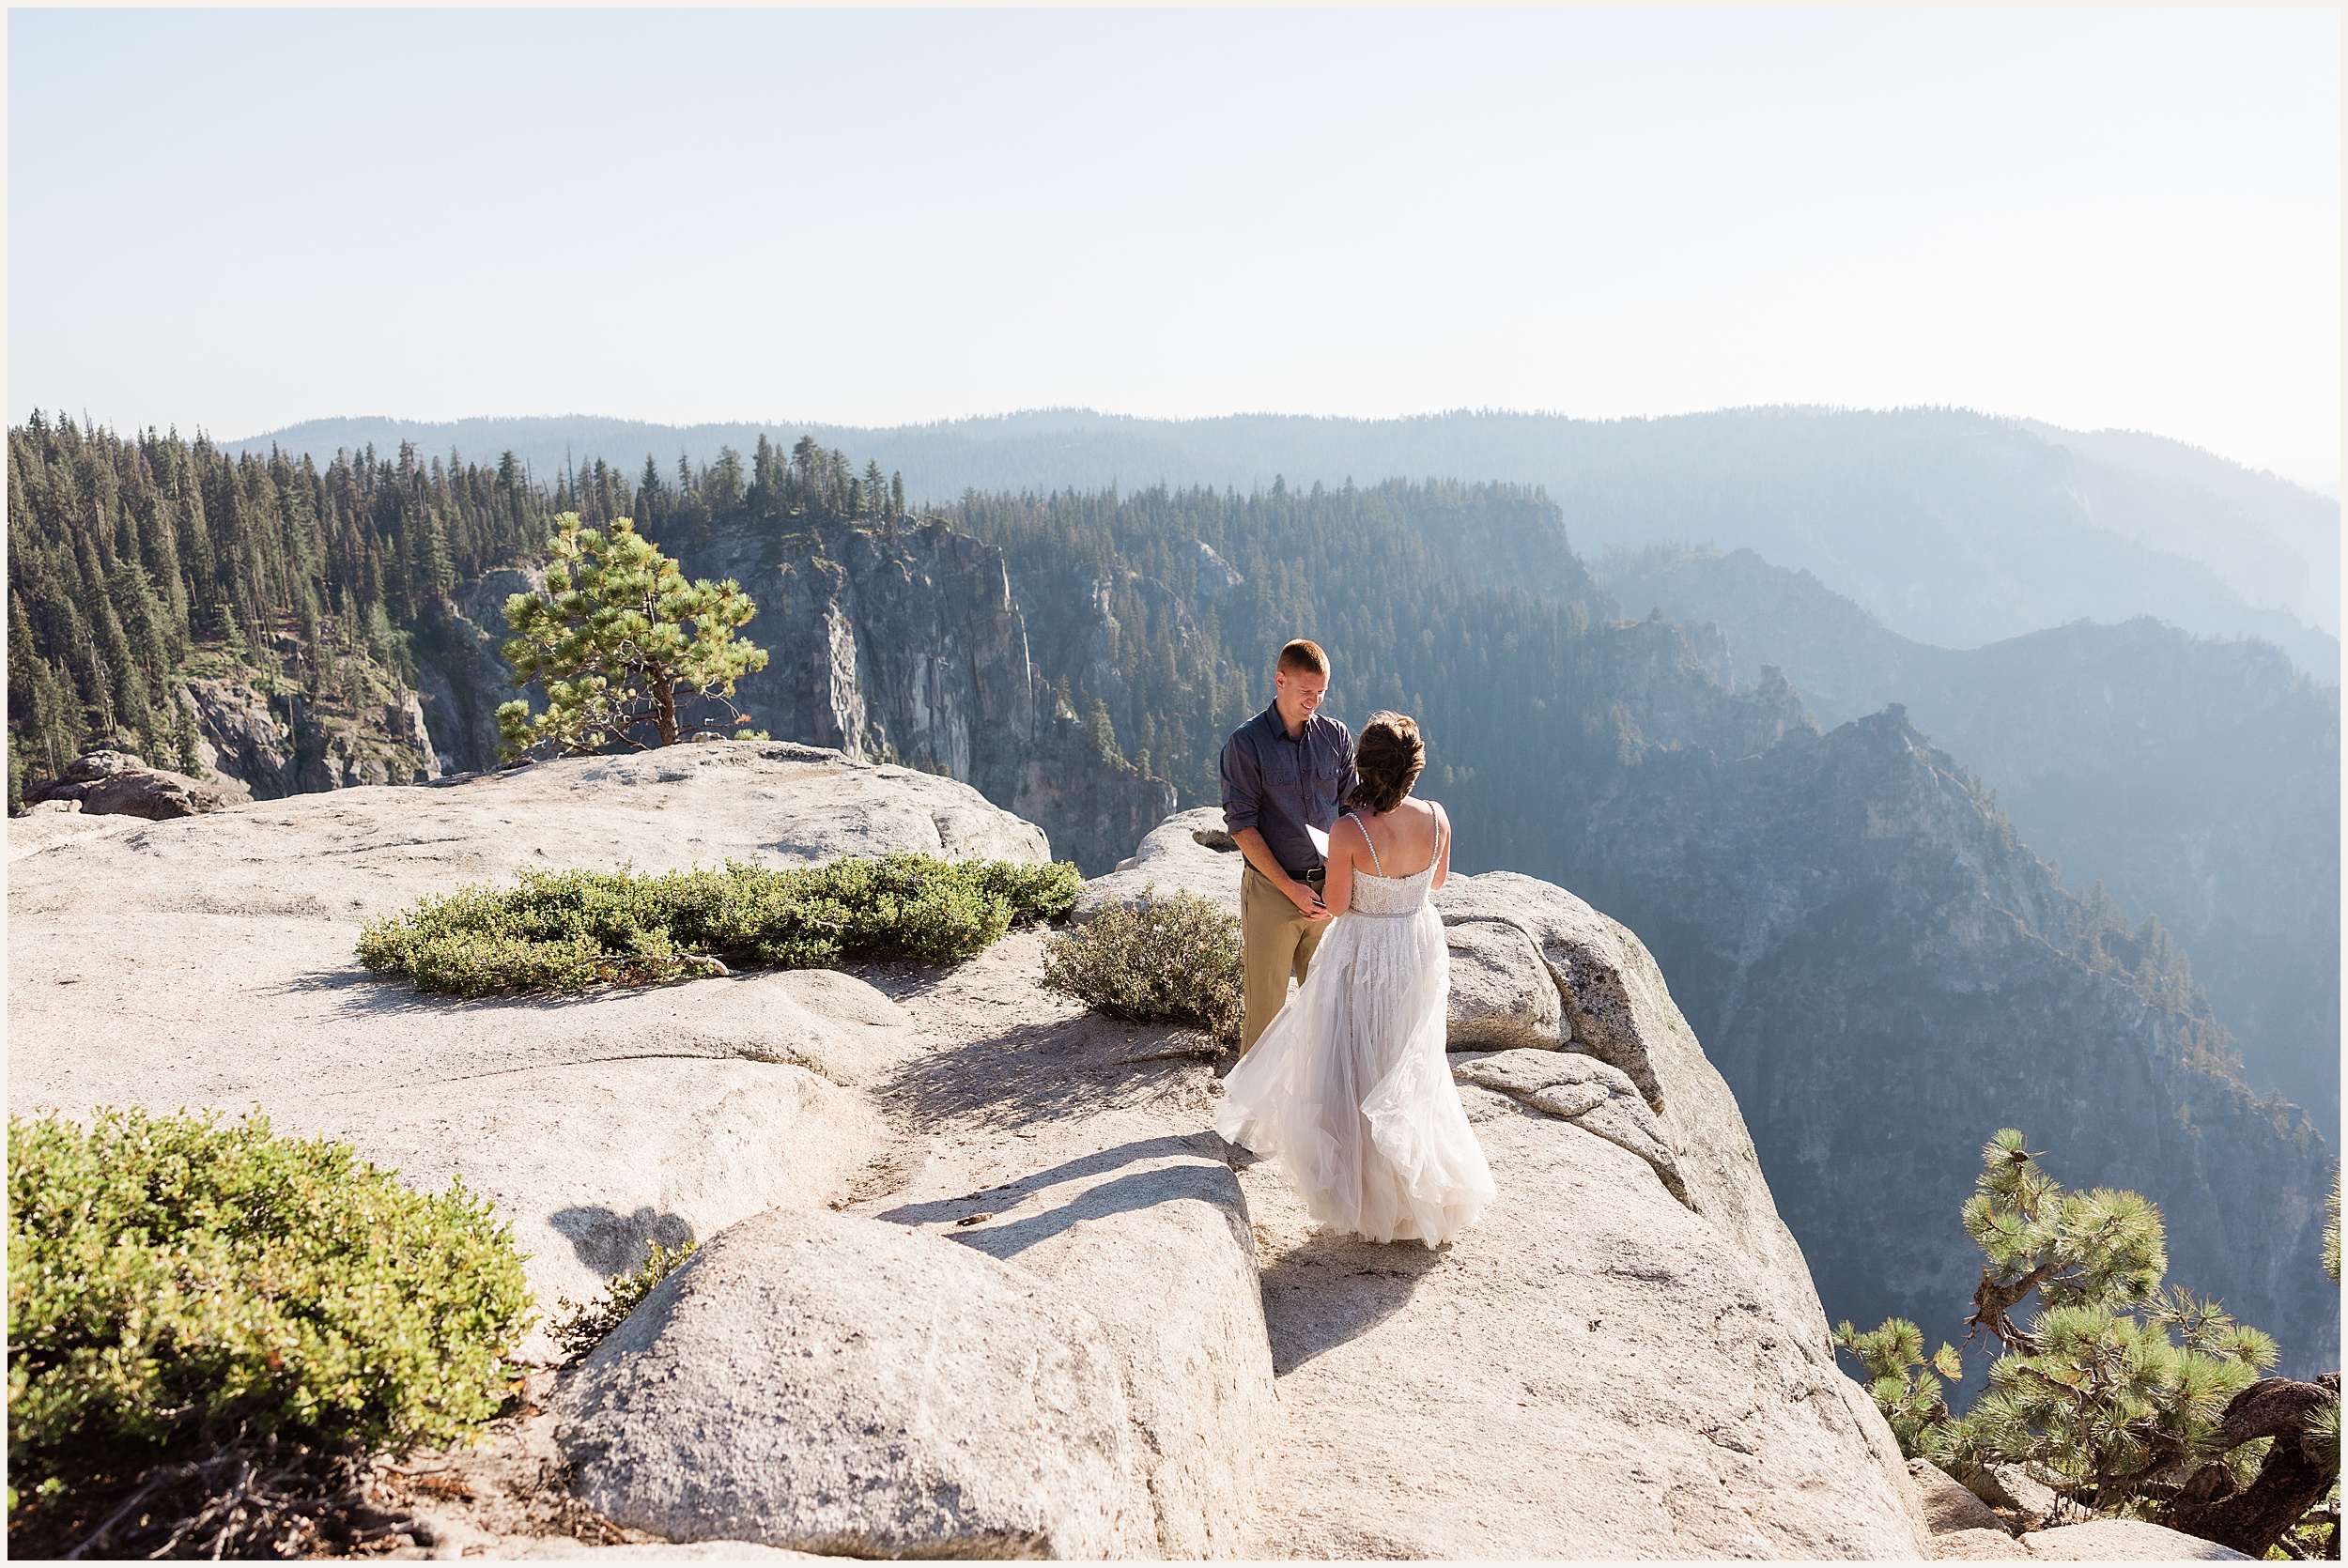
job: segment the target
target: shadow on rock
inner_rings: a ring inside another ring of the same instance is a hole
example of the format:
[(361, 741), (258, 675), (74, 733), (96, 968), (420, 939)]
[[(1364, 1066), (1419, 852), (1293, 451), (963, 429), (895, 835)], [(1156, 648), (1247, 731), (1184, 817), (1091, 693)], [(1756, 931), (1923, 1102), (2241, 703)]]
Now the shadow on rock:
[(561, 1209), (548, 1216), (549, 1226), (570, 1242), (580, 1264), (606, 1277), (633, 1270), (645, 1260), (654, 1242), (672, 1250), (696, 1239), (691, 1223), (679, 1214), (658, 1212), (646, 1205), (625, 1216), (601, 1206), (581, 1206)]
[[(1004, 1217), (983, 1229), (955, 1232), (951, 1238), (1005, 1260), (1080, 1222), (1192, 1198), (1214, 1202), (1224, 1194), (1211, 1190), (1214, 1184), (1229, 1185), (1221, 1139), (1210, 1132), (1143, 1139), (1091, 1153), (966, 1197), (902, 1206), (878, 1215), (880, 1219), (911, 1225), (950, 1223), (982, 1207)], [(1025, 1215), (1014, 1211), (1033, 1194), (1072, 1184), (1085, 1183), (1129, 1164), (1179, 1159), (1182, 1163), (1120, 1175), (1082, 1188), (1063, 1203)], [(1201, 1158), (1217, 1163), (1204, 1167), (1195, 1162)]]
[(1149, 1099), (1159, 1077), (1171, 1064), (1191, 1059), (1195, 1036), (1180, 1029), (1114, 1022), (1087, 1015), (1050, 1022), (1010, 1025), (998, 1033), (938, 1051), (916, 1060), (879, 1092), (895, 1112), (923, 1125), (970, 1117), (998, 1128), (1086, 1115)]
[(1275, 1376), (1285, 1376), (1321, 1354), (1364, 1334), (1401, 1309), (1429, 1273), (1446, 1263), (1444, 1253), (1429, 1251), (1415, 1241), (1383, 1244), (1323, 1233), (1262, 1266), (1260, 1276)]
[(603, 984), (582, 992), (508, 992), (471, 997), (418, 989), (403, 977), (377, 976), (362, 968), (310, 970), (265, 990), (267, 993), (283, 995), (314, 992), (343, 992), (350, 996), (347, 1006), (373, 1012), (409, 1012), (506, 1008), (545, 1011), (572, 1007), (624, 994), (673, 987), (723, 983), (725, 978), (746, 978), (769, 971), (748, 971), (732, 977), (688, 976), (643, 984)]

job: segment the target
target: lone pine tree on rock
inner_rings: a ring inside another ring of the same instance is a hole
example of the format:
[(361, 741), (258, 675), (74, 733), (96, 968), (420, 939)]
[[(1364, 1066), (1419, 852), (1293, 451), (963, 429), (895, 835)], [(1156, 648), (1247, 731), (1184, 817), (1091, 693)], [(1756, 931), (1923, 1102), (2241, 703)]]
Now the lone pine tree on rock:
[(755, 605), (735, 581), (687, 581), (675, 561), (636, 532), (632, 518), (613, 518), (608, 533), (582, 527), (578, 513), (557, 517), (544, 592), (513, 594), (504, 607), (514, 636), (502, 648), (517, 685), (543, 680), (548, 699), (546, 712), (533, 715), (525, 700), (509, 701), (497, 711), (502, 756), (591, 753), (613, 745), (643, 749), (676, 744), (681, 737), (680, 708), (698, 701), (719, 704), (737, 727), (749, 718), (732, 701), (737, 678), (766, 667), (767, 653), (734, 633), (756, 614)]
[[(2162, 1213), (2139, 1192), (2104, 1189), (2067, 1191), (2039, 1165), (2020, 1131), (2001, 1129), (1983, 1150), (1984, 1169), (1962, 1220), (1985, 1260), (1968, 1323), (1997, 1344), (1987, 1391), (1961, 1414), (1950, 1412), (1939, 1379), (1961, 1376), (1960, 1352), (1945, 1344), (1927, 1362), (1916, 1324), (1894, 1317), (1868, 1334), (1840, 1323), (1835, 1340), (1866, 1367), (1872, 1394), (1908, 1455), (1930, 1459), (1970, 1485), (1992, 1466), (2021, 1465), (2063, 1494), (2100, 1512), (2139, 1515), (2257, 1556), (2297, 1527), (2338, 1478), (2338, 1374), (2310, 1384), (2261, 1375), (2278, 1359), (2272, 1339), (2232, 1317), (2217, 1302), (2163, 1284), (2168, 1266)], [(2036, 1309), (2025, 1326), (2014, 1314), (2033, 1296)]]

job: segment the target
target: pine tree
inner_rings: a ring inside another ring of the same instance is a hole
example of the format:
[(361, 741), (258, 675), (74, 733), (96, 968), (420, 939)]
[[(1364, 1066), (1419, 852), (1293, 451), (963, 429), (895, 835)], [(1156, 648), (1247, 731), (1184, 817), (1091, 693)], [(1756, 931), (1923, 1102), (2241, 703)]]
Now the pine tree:
[(594, 752), (614, 745), (643, 749), (678, 743), (684, 706), (697, 700), (721, 705), (732, 722), (745, 718), (731, 701), (738, 677), (765, 668), (768, 655), (734, 632), (755, 616), (755, 606), (735, 582), (686, 581), (674, 561), (636, 532), (631, 518), (615, 518), (608, 533), (583, 528), (577, 514), (558, 517), (544, 593), (516, 593), (504, 610), (515, 636), (503, 647), (517, 686), (542, 680), (549, 699), (547, 712), (533, 717), (524, 699), (505, 703), (498, 712), (502, 754)]
[(1961, 1354), (1945, 1342), (1927, 1362), (1923, 1350), (1923, 1338), (1917, 1325), (1906, 1319), (1889, 1319), (1876, 1330), (1861, 1334), (1847, 1319), (1833, 1330), (1834, 1343), (1860, 1361), (1868, 1373), (1870, 1394), (1892, 1427), (1904, 1453), (1912, 1457), (1922, 1453), (1924, 1433), (1949, 1420), (1950, 1408), (1942, 1395), (1943, 1379), (1954, 1380), (1962, 1376)]
[(173, 705), (175, 713), (174, 739), (175, 765), (179, 772), (190, 776), (202, 777), (207, 776), (201, 764), (197, 731), (191, 705), (185, 701), (175, 701)]
[(1088, 735), (1093, 754), (1102, 761), (1113, 764), (1121, 764), (1122, 759), (1120, 753), (1113, 723), (1104, 700), (1097, 697), (1092, 699), (1087, 717)]
[[(2217, 1302), (2165, 1284), (2165, 1225), (2157, 1207), (2132, 1191), (2066, 1191), (2043, 1169), (2019, 1130), (2001, 1129), (1983, 1151), (1984, 1169), (1961, 1219), (1985, 1259), (1969, 1323), (1996, 1341), (2002, 1352), (1989, 1369), (1989, 1390), (1961, 1414), (1949, 1414), (1934, 1374), (1953, 1379), (1962, 1375), (1958, 1353), (1946, 1345), (1920, 1376), (1922, 1335), (1908, 1319), (1891, 1319), (1869, 1334), (1838, 1324), (1835, 1342), (1867, 1368), (1871, 1393), (1908, 1455), (1928, 1457), (1962, 1479), (1998, 1462), (2040, 1464), (2063, 1479), (2062, 1491), (2102, 1510), (2128, 1510), (2170, 1502), (2204, 1470), (2236, 1487), (2248, 1483), (2264, 1450), (2228, 1420), (2278, 1354), (2271, 1337), (2231, 1317)], [(2033, 1296), (2036, 1305), (2026, 1327), (2014, 1314)]]

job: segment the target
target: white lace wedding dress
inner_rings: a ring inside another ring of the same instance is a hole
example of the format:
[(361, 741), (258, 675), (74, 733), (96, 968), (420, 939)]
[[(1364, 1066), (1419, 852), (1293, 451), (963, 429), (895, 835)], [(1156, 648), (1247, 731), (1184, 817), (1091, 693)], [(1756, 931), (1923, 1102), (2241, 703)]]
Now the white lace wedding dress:
[(1334, 918), (1313, 957), (1307, 979), (1228, 1076), (1213, 1127), (1228, 1140), (1274, 1161), (1320, 1222), (1375, 1240), (1420, 1239), (1431, 1250), (1468, 1227), (1496, 1192), (1486, 1160), (1466, 1118), (1444, 1055), (1449, 961), (1439, 916), (1428, 899), (1434, 865), (1412, 877), (1391, 878), (1355, 871), (1348, 912)]

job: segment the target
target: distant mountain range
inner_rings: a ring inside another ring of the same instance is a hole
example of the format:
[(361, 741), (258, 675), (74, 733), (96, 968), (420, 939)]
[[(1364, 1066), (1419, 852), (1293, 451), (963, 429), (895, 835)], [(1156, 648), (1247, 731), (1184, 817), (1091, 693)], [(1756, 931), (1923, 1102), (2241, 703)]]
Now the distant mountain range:
[(2335, 1143), (2340, 1128), (2340, 690), (2294, 671), (2278, 650), (2255, 641), (2209, 641), (2143, 618), (2112, 627), (2076, 623), (1961, 652), (1903, 638), (1808, 573), (1785, 570), (1745, 549), (1725, 554), (1652, 548), (1611, 553), (1596, 576), (1627, 614), (1662, 613), (1690, 628), (1719, 627), (1729, 680), (1757, 682), (1772, 667), (1791, 683), (1825, 730), (1902, 703), (1911, 723), (1996, 789), (1998, 803), (2033, 850), (2056, 862), (2073, 889), (2100, 881), (2134, 920), (2151, 913), (2183, 942), (2217, 1018), (2233, 1033), (2254, 1087), (2279, 1090), (2305, 1107)]
[(2282, 648), (2301, 669), (2336, 684), (2340, 670), (2340, 503), (2171, 440), (2123, 432), (2079, 433), (1954, 410), (1850, 411), (1786, 407), (1608, 423), (1487, 411), (1375, 421), (1260, 415), (1166, 422), (1063, 409), (879, 429), (801, 423), (665, 425), (580, 416), (425, 423), (378, 419), (317, 420), (227, 444), (329, 454), (370, 446), (492, 461), (511, 450), (544, 480), (601, 460), (634, 477), (649, 457), (672, 476), (679, 456), (705, 464), (726, 446), (748, 454), (762, 435), (787, 446), (805, 435), (904, 474), (909, 497), (944, 504), (971, 488), (988, 491), (1195, 484), (1248, 488), (1428, 477), (1538, 484), (1557, 501), (1577, 549), (1592, 557), (1610, 546), (1680, 543), (1752, 548), (1778, 565), (1809, 571), (1897, 632), (1921, 642), (1966, 648), (2085, 618), (2112, 623), (2146, 614), (2203, 636), (2255, 636)]

